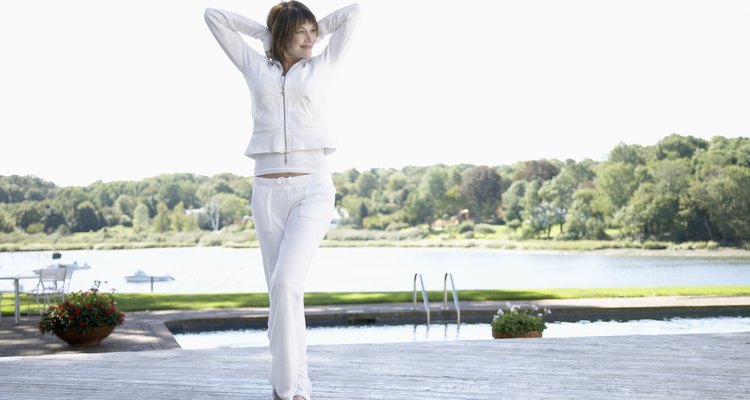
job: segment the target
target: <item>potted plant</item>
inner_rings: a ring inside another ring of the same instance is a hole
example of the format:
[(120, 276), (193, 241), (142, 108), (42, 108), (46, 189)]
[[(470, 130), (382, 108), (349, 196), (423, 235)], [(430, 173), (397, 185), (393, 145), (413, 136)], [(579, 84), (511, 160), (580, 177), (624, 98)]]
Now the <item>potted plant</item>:
[(110, 293), (103, 293), (98, 290), (99, 282), (95, 282), (97, 286), (85, 292), (81, 291), (70, 293), (62, 303), (54, 304), (43, 314), (37, 328), (42, 334), (51, 332), (72, 346), (85, 345), (97, 345), (112, 332), (115, 327), (124, 323), (124, 313), (117, 311), (117, 305), (114, 299), (114, 290)]
[(542, 337), (542, 332), (546, 329), (546, 325), (543, 319), (544, 315), (550, 313), (550, 309), (545, 309), (541, 311), (534, 305), (528, 309), (523, 309), (519, 306), (507, 302), (505, 307), (498, 310), (491, 323), (493, 337), (497, 339), (504, 338), (517, 338)]

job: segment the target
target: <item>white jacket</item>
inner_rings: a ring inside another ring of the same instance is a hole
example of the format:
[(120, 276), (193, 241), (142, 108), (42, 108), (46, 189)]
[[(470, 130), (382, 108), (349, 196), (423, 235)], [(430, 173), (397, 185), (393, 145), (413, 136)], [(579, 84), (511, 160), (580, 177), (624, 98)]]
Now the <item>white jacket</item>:
[(335, 150), (335, 145), (326, 123), (326, 107), (332, 68), (344, 53), (351, 39), (353, 28), (353, 21), (358, 9), (357, 3), (338, 10), (318, 21), (318, 38), (332, 34), (327, 47), (322, 53), (307, 60), (301, 60), (292, 66), (285, 76), (280, 62), (258, 53), (243, 40), (240, 33), (262, 41), (265, 49), (271, 49), (271, 34), (267, 27), (245, 17), (228, 11), (209, 8), (205, 10), (205, 20), (212, 33), (224, 51), (244, 75), (251, 93), (253, 126), (252, 137), (244, 154), (251, 158), (264, 153), (285, 153), (302, 150), (323, 149), (326, 155)]

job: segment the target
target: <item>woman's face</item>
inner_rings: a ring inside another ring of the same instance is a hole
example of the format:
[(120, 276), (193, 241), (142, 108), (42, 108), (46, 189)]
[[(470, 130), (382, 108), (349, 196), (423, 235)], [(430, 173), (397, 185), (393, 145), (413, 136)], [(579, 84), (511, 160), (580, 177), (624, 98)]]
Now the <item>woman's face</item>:
[(317, 31), (314, 24), (307, 22), (301, 25), (287, 43), (285, 47), (285, 57), (290, 61), (295, 62), (301, 59), (309, 59), (311, 56), (313, 46), (317, 38)]

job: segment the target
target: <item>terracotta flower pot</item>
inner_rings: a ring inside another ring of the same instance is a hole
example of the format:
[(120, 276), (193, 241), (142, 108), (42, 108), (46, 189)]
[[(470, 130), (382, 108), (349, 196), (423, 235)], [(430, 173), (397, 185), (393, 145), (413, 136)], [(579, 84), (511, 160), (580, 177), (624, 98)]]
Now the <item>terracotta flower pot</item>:
[(542, 331), (531, 331), (514, 337), (507, 333), (493, 330), (492, 330), (493, 338), (497, 339), (514, 338), (541, 338), (543, 333)]
[(79, 329), (68, 329), (58, 332), (54, 334), (71, 346), (77, 346), (96, 345), (100, 344), (102, 340), (111, 334), (116, 326), (106, 326), (104, 327), (99, 327), (91, 328), (85, 333)]

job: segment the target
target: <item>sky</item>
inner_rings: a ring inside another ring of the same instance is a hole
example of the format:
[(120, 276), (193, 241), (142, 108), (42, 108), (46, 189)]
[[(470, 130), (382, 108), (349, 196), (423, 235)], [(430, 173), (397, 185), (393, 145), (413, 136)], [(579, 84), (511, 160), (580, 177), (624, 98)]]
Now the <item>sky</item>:
[[(494, 166), (541, 158), (603, 160), (617, 143), (652, 145), (671, 133), (701, 137), (750, 137), (750, 1), (635, 0), (429, 1), (362, 0), (357, 34), (332, 86), (331, 127), (339, 146), (329, 159), (334, 170), (463, 163)], [(165, 173), (252, 175), (253, 162), (243, 154), (251, 133), (250, 97), (244, 78), (219, 48), (202, 18), (206, 6), (230, 10), (262, 22), (275, 1), (257, 0), (230, 1), (160, 0), (97, 1), (4, 1), (0, 21), (0, 175), (34, 175), (62, 186), (84, 186), (97, 181), (137, 180)], [(319, 19), (351, 1), (305, 1)], [(247, 37), (248, 44), (259, 50), (260, 44)]]

